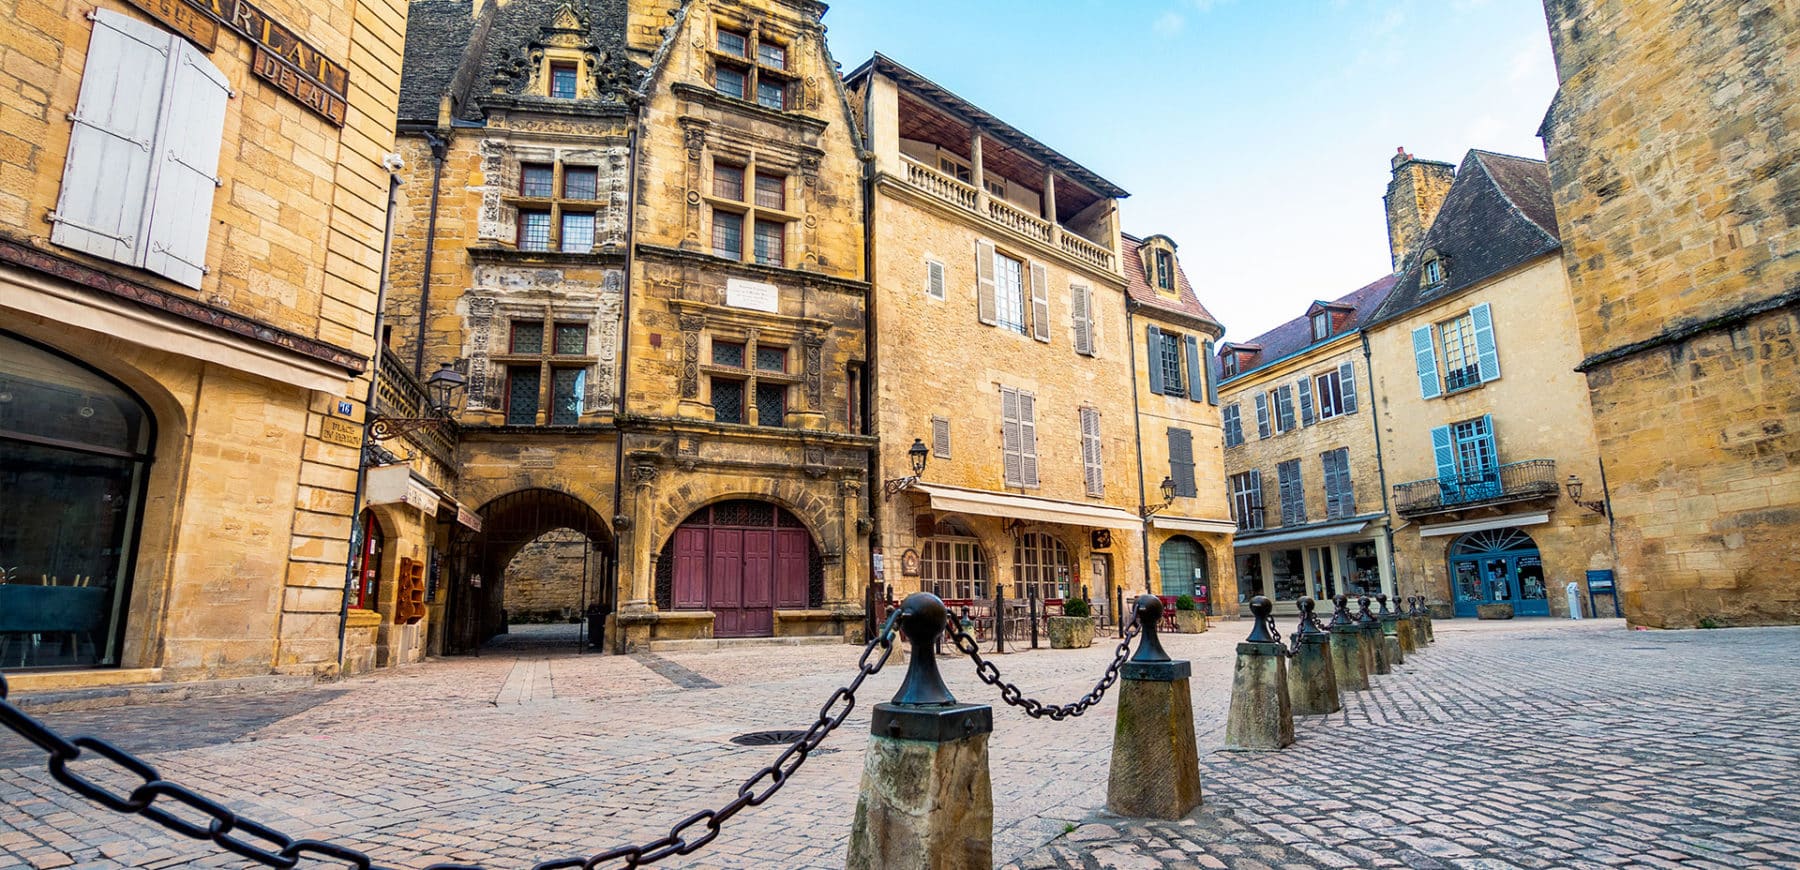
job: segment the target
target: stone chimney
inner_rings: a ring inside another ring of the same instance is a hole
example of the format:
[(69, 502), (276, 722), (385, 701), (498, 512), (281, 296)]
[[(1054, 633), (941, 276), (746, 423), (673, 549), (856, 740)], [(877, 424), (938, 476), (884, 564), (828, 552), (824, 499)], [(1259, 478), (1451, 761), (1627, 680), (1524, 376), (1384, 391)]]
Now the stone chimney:
[(1387, 216), (1393, 268), (1398, 273), (1408, 257), (1413, 254), (1441, 207), (1455, 177), (1455, 168), (1452, 164), (1415, 158), (1401, 147), (1391, 160), (1392, 176), (1384, 197)]

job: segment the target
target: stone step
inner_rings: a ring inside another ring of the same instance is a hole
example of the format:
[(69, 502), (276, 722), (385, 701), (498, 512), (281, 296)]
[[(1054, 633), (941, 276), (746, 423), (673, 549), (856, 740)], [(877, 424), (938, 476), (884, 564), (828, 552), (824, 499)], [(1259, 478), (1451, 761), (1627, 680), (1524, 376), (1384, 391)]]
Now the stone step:
[(796, 636), (792, 637), (726, 638), (678, 640), (652, 640), (649, 645), (649, 651), (653, 653), (720, 650), (765, 647), (844, 645), (845, 641), (838, 636)]
[[(231, 679), (125, 684), (39, 690), (20, 687), (14, 682), (10, 701), (22, 709), (38, 712), (89, 710), (148, 703), (243, 694), (259, 694), (296, 691), (312, 688), (316, 683), (315, 677), (296, 675), (263, 675)], [(9, 683), (16, 679), (16, 675), (8, 675)]]

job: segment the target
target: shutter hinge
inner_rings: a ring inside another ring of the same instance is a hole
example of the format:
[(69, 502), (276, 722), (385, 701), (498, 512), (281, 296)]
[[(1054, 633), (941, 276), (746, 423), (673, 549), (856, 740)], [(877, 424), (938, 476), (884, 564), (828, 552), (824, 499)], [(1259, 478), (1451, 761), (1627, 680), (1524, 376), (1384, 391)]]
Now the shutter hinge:
[(210, 274), (210, 269), (203, 263), (197, 263), (187, 259), (162, 243), (152, 241), (151, 248), (153, 252), (164, 254), (173, 259), (199, 270), (203, 274)]
[(51, 210), (46, 216), (46, 220), (52, 223), (59, 223), (69, 227), (75, 229), (112, 239), (128, 246), (135, 246), (135, 235), (118, 235), (99, 228), (84, 224), (62, 216), (58, 210)]
[(150, 141), (133, 138), (113, 130), (106, 128), (88, 120), (81, 116), (78, 111), (73, 111), (67, 114), (67, 119), (73, 123), (88, 127), (114, 137), (134, 144), (144, 151), (149, 153), (151, 146)]
[(187, 161), (174, 151), (172, 150), (167, 153), (167, 160), (180, 164), (196, 174), (213, 182), (216, 188), (224, 186), (221, 178), (202, 169)]

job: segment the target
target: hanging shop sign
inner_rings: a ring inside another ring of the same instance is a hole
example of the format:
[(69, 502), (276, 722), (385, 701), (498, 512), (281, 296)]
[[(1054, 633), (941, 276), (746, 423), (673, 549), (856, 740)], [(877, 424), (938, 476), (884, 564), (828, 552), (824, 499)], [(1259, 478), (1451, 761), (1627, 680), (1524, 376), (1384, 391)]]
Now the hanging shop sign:
[(127, 0), (130, 4), (181, 35), (203, 50), (210, 52), (216, 48), (218, 32), (218, 22), (209, 15), (184, 0)]

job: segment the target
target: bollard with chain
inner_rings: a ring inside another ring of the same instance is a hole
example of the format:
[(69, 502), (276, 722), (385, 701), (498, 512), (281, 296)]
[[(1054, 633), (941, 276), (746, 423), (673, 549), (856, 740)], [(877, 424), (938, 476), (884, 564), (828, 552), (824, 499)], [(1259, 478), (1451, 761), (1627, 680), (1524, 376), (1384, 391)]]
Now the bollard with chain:
[(1315, 613), (1316, 601), (1308, 597), (1299, 599), (1300, 620), (1291, 638), (1291, 665), (1288, 675), (1289, 698), (1293, 716), (1321, 715), (1339, 712), (1342, 708), (1331, 652), (1332, 635), (1318, 623)]
[(992, 707), (958, 703), (942, 680), (931, 640), (947, 630), (960, 650), (974, 639), (960, 626), (949, 621), (944, 603), (931, 593), (919, 592), (907, 597), (899, 612), (901, 628), (914, 650), (904, 680), (891, 702), (874, 706), (869, 745), (850, 839), (847, 866), (851, 870), (968, 870), (992, 867), (993, 809), (987, 738), (992, 730)]
[(1340, 594), (1332, 598), (1335, 609), (1328, 628), (1334, 677), (1340, 689), (1351, 691), (1364, 691), (1370, 687), (1367, 664), (1362, 652), (1362, 631), (1349, 614), (1347, 596)]
[(1427, 644), (1436, 642), (1431, 612), (1429, 608), (1429, 603), (1423, 595), (1418, 596), (1416, 609), (1423, 629), (1424, 640)]
[(1399, 637), (1399, 625), (1401, 621), (1397, 609), (1399, 604), (1396, 600), (1396, 610), (1390, 611), (1387, 605), (1388, 597), (1384, 592), (1375, 596), (1379, 605), (1378, 617), (1383, 635), (1383, 645), (1391, 668), (1404, 665), (1405, 651)]
[(1385, 647), (1380, 622), (1371, 609), (1371, 597), (1364, 595), (1358, 598), (1360, 610), (1355, 616), (1356, 622), (1363, 632), (1365, 657), (1372, 675), (1389, 675), (1392, 671)]
[(1135, 628), (1141, 636), (1137, 653), (1120, 668), (1122, 682), (1116, 715), (1106, 808), (1122, 816), (1180, 819), (1202, 802), (1201, 788), (1190, 686), (1191, 666), (1187, 660), (1171, 660), (1161, 645), (1157, 630), (1164, 605), (1155, 595), (1142, 595), (1134, 603)]
[(1396, 595), (1394, 599), (1394, 610), (1396, 618), (1396, 634), (1399, 639), (1403, 653), (1407, 656), (1412, 656), (1418, 652), (1418, 640), (1415, 628), (1415, 620), (1402, 601), (1400, 597)]
[(1229, 750), (1277, 750), (1293, 743), (1295, 738), (1287, 680), (1287, 652), (1272, 621), (1273, 604), (1267, 597), (1258, 594), (1249, 603), (1254, 625), (1246, 640), (1238, 644), (1231, 699), (1226, 725), (1225, 748)]

